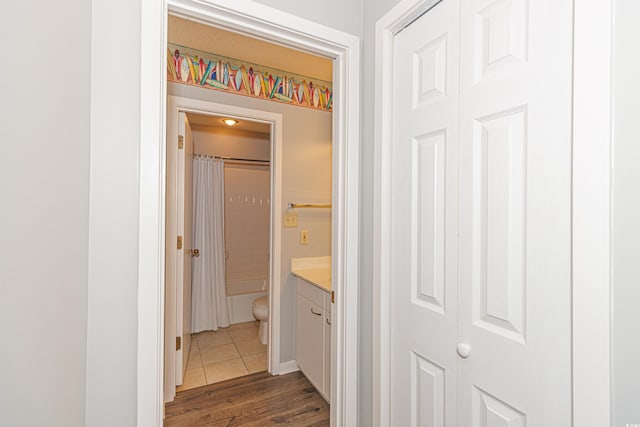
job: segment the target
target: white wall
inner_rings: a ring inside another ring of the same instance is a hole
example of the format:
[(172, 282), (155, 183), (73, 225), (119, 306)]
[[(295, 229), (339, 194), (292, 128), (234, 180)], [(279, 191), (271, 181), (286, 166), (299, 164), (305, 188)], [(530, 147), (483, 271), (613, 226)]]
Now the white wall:
[(369, 7), (369, 0), (324, 0), (320, 2), (300, 0), (255, 0), (255, 1), (297, 16), (355, 35), (359, 35), (361, 30), (363, 1), (366, 2), (366, 6)]
[[(284, 167), (282, 174), (282, 208), (284, 213), (288, 201), (307, 202), (326, 202), (331, 199), (331, 114), (326, 112), (210, 90), (170, 82), (167, 94), (283, 114), (283, 136), (282, 159)], [(290, 272), (290, 259), (294, 257), (317, 256), (329, 255), (331, 250), (331, 221), (330, 210), (310, 209), (298, 209), (298, 228), (284, 228), (282, 237), (281, 326), (281, 358), (282, 362), (294, 359), (294, 331), (295, 281)], [(299, 233), (301, 229), (309, 230), (310, 245), (299, 245)]]
[(5, 47), (5, 60), (0, 72), (0, 180), (2, 239), (0, 248), (0, 339), (2, 346), (0, 357), (0, 424), (7, 426), (38, 426), (71, 427), (84, 425), (88, 221), (89, 179), (90, 25), (90, 3), (82, 0), (50, 1), (35, 0), (31, 2), (3, 2), (0, 17), (0, 39)]
[(640, 84), (638, 78), (640, 74), (640, 58), (638, 54), (638, 42), (640, 38), (640, 3), (636, 0), (617, 0), (615, 4), (614, 65), (613, 71), (614, 87), (614, 170), (613, 246), (613, 306), (612, 391), (613, 427), (640, 423), (640, 321), (640, 139)]
[[(133, 426), (136, 422), (136, 408), (138, 277), (138, 236), (140, 121), (140, 41), (141, 2), (136, 0), (93, 0), (91, 28), (91, 140), (84, 143), (90, 146), (90, 179), (88, 311), (87, 334), (86, 426)], [(70, 61), (74, 66), (78, 62), (71, 57)], [(50, 16), (62, 15), (58, 11)]]
[(362, 138), (361, 161), (361, 203), (360, 210), (361, 214), (360, 271), (361, 284), (360, 295), (360, 321), (359, 394), (360, 399), (359, 420), (361, 426), (372, 426), (373, 352), (372, 334), (373, 324), (373, 291), (372, 287), (373, 275), (373, 183), (374, 173), (373, 169), (374, 149), (373, 145), (375, 124), (374, 117), (374, 106), (375, 76), (373, 72), (375, 65), (375, 23), (401, 0), (362, 0), (367, 3), (363, 10), (363, 28), (362, 35), (363, 45), (362, 82)]

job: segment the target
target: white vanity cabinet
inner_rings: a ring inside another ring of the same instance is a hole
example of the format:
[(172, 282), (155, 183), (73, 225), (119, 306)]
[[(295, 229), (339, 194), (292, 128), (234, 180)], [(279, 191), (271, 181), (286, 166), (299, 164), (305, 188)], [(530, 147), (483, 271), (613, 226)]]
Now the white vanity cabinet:
[(331, 333), (331, 292), (297, 277), (296, 322), (296, 361), (301, 370), (309, 380), (323, 396), (327, 401), (330, 397)]

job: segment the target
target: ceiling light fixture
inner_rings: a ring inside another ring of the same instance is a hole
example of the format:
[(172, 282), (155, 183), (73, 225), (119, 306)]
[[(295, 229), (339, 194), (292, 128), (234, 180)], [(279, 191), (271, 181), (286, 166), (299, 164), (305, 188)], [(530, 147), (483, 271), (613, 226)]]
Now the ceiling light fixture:
[(223, 119), (223, 121), (227, 126), (231, 126), (230, 127), (235, 125), (238, 124), (238, 121), (234, 119)]

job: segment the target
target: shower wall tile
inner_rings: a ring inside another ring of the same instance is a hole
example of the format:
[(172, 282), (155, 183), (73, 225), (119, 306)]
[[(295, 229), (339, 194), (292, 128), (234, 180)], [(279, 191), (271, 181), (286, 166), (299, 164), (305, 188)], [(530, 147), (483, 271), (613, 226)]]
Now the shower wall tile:
[(270, 206), (269, 169), (265, 167), (241, 166), (235, 166), (225, 165), (225, 247), (227, 252), (226, 267), (226, 277), (228, 282), (259, 279), (268, 277), (269, 267), (269, 238)]

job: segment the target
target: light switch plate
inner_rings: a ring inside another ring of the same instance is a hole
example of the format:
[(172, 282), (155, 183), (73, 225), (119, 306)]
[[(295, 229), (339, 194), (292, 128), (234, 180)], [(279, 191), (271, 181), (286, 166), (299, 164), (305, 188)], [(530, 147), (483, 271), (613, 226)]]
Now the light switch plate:
[(285, 212), (284, 217), (284, 227), (286, 228), (290, 228), (297, 227), (298, 225), (298, 220), (297, 213), (293, 212)]
[(300, 233), (300, 243), (301, 245), (305, 245), (309, 244), (309, 234), (308, 230), (301, 230)]

